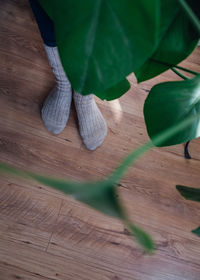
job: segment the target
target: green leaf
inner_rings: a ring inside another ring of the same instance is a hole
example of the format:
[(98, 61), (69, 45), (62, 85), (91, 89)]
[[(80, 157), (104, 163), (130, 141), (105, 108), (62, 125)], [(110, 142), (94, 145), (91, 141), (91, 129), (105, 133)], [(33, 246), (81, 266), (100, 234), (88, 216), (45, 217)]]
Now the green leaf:
[(120, 97), (130, 89), (130, 84), (128, 80), (126, 79), (120, 82), (116, 85), (109, 89), (99, 93), (94, 92), (94, 94), (103, 100), (106, 99), (108, 101), (110, 101), (116, 99)]
[[(187, 14), (185, 14), (180, 5), (174, 0), (168, 1), (161, 1), (161, 20), (160, 39), (159, 44), (153, 56), (146, 61), (143, 66), (138, 69), (135, 73), (139, 83), (152, 78), (158, 75), (181, 62), (184, 59), (191, 53), (198, 43), (199, 35)], [(190, 0), (189, 3), (193, 5), (196, 0)]]
[(200, 237), (200, 227), (197, 228), (193, 230), (192, 229), (192, 233), (193, 233), (199, 237)]
[(179, 192), (185, 199), (194, 201), (199, 202), (200, 202), (200, 189), (188, 187), (186, 186), (177, 185), (176, 188)]
[[(110, 179), (104, 180), (96, 182), (85, 182), (81, 183), (68, 181), (35, 174), (31, 172), (23, 171), (17, 168), (11, 167), (3, 163), (0, 163), (0, 171), (6, 173), (4, 172), (17, 176), (24, 177), (27, 179), (33, 179), (45, 185), (49, 186), (66, 194), (71, 195), (75, 199), (84, 203), (103, 213), (113, 217), (121, 219), (127, 225), (128, 218), (121, 205), (116, 191), (117, 185)], [(132, 224), (128, 223), (131, 232), (139, 243), (147, 251), (152, 251), (154, 247), (154, 244), (149, 235), (139, 228)]]
[(75, 91), (81, 93), (88, 94), (94, 92), (104, 92), (126, 78), (128, 74), (137, 69), (152, 55), (157, 44), (159, 23), (160, 19), (160, 4), (161, 0), (142, 0), (138, 1), (126, 0), (81, 0), (77, 2), (73, 0), (48, 0), (40, 0), (41, 4), (50, 15), (54, 22), (57, 43), (63, 66)]
[(32, 175), (32, 179), (33, 178), (42, 183), (48, 186), (50, 186), (65, 193), (70, 195), (77, 200), (83, 202), (99, 211), (111, 216), (116, 217), (123, 219), (124, 216), (117, 198), (115, 187), (109, 180), (104, 180), (96, 182), (89, 182), (79, 183), (56, 179), (46, 177), (37, 175)]
[[(179, 192), (185, 199), (194, 201), (199, 202), (200, 202), (200, 189), (184, 186), (180, 185), (176, 185), (176, 188)], [(197, 228), (193, 230), (192, 229), (192, 233), (193, 233), (198, 236), (200, 237), (200, 227)]]
[(3, 163), (0, 163), (0, 171), (2, 172), (11, 174), (15, 176), (19, 176), (28, 179), (33, 179), (47, 186), (49, 186), (66, 194), (71, 195), (75, 199), (84, 203), (108, 215), (120, 218), (120, 219), (124, 219), (124, 214), (117, 196), (116, 191), (116, 185), (110, 180), (104, 180), (96, 182), (84, 182), (82, 183), (64, 180), (41, 175), (26, 171), (23, 171), (17, 168), (15, 168)]
[[(195, 77), (195, 78), (177, 82), (168, 82), (159, 84), (153, 87), (150, 92), (145, 102), (144, 107), (144, 113), (147, 130), (150, 137), (154, 144), (158, 146), (166, 146), (183, 143), (198, 137), (200, 136), (200, 75)], [(177, 124), (189, 118), (194, 118), (193, 123), (188, 126), (186, 126), (180, 131), (161, 143), (157, 144), (154, 140), (154, 137), (172, 126), (179, 125)]]
[(132, 233), (140, 245), (148, 251), (151, 252), (155, 250), (155, 245), (150, 235), (149, 235), (141, 229), (132, 224), (129, 224), (129, 229)]
[[(48, 186), (58, 189), (67, 194), (71, 194), (75, 199), (84, 203), (103, 213), (113, 217), (119, 218), (127, 224), (128, 219), (119, 201), (116, 191), (116, 185), (111, 182), (111, 180), (107, 180), (91, 183), (93, 182), (87, 183), (76, 183), (58, 180), (58, 179), (47, 178), (42, 176), (34, 175), (33, 178), (42, 183)], [(138, 242), (145, 250), (150, 252), (154, 250), (155, 246), (153, 241), (149, 235), (144, 231), (136, 226), (128, 222), (128, 227)]]

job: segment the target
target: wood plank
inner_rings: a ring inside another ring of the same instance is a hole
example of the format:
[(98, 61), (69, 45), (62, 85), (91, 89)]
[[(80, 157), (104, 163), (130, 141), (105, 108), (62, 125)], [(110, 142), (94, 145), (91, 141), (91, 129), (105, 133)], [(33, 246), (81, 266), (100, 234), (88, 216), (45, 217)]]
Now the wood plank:
[[(89, 264), (80, 263), (75, 260), (71, 256), (63, 258), (61, 257), (56, 257), (46, 252), (40, 251), (34, 248), (27, 249), (27, 247), (21, 244), (17, 244), (9, 241), (5, 241), (0, 239), (0, 268), (2, 280), (13, 279), (19, 279), (34, 280), (38, 279), (51, 280), (66, 280), (77, 279), (86, 280), (93, 279), (102, 280), (115, 279), (115, 272), (93, 266)], [(151, 280), (151, 277), (146, 279)]]
[[(183, 156), (183, 145), (153, 149), (132, 166), (122, 181), (119, 194), (132, 220), (151, 234), (155, 240), (157, 248), (155, 255), (147, 256), (132, 239), (123, 225), (119, 220), (108, 217), (52, 189), (33, 181), (15, 178), (5, 175), (0, 177), (0, 280), (22, 279), (33, 280), (91, 279), (100, 280), (199, 280), (200, 270), (200, 239), (190, 232), (199, 225), (200, 204), (184, 200), (175, 189), (175, 184), (180, 184), (198, 187), (200, 170), (200, 140), (196, 139), (190, 143), (191, 160), (185, 160)], [(112, 171), (129, 151), (148, 141), (143, 115), (143, 104), (152, 86), (159, 82), (182, 80), (169, 70), (154, 79), (138, 84), (133, 74), (128, 77), (131, 84), (129, 92), (118, 100), (109, 102), (96, 100), (108, 124), (108, 135), (102, 146), (94, 152), (86, 150), (79, 135), (76, 113), (73, 106), (67, 128), (59, 135), (55, 136), (46, 131), (41, 121), (40, 110), (45, 97), (54, 84), (54, 79), (45, 53), (37, 26), (27, 0), (0, 0), (0, 58), (1, 62), (0, 79), (0, 160), (36, 172), (80, 181), (104, 178)], [(199, 46), (190, 57), (180, 65), (199, 71), (200, 59)]]
[[(189, 253), (184, 257), (185, 249), (183, 249), (184, 253), (180, 254), (182, 241), (175, 236), (174, 244), (175, 246), (170, 247), (163, 235), (160, 241), (160, 246), (155, 255), (151, 256), (144, 255), (137, 245), (133, 244), (132, 240), (127, 235), (122, 226), (117, 223), (110, 223), (102, 219), (102, 223), (100, 223), (100, 219), (98, 219), (97, 215), (93, 216), (86, 214), (83, 223), (83, 214), (77, 214), (78, 211), (70, 209), (65, 216), (60, 216), (57, 225), (57, 231), (54, 233), (48, 248), (48, 252), (57, 256), (61, 256), (65, 257), (72, 256), (76, 259), (79, 259), (81, 263), (88, 263), (103, 268), (113, 267), (113, 270), (120, 272), (122, 271), (129, 272), (133, 279), (135, 271), (142, 273), (144, 273), (143, 279), (147, 279), (146, 275), (150, 276), (154, 279), (198, 279), (200, 273), (198, 263), (192, 262), (185, 261), (188, 257)], [(161, 250), (167, 243), (168, 250)], [(194, 247), (199, 242), (193, 244)], [(84, 211), (82, 208), (78, 210)]]
[[(68, 246), (73, 246), (74, 249), (78, 251), (82, 248), (86, 249), (92, 253), (96, 251), (100, 254), (105, 254), (111, 258), (116, 254), (122, 256), (132, 250), (137, 250), (138, 246), (133, 242), (131, 237), (127, 237), (127, 231), (121, 222), (103, 215), (92, 209), (77, 202), (68, 200), (63, 203), (55, 232), (54, 232), (51, 240), (50, 247), (55, 245), (68, 248)], [(195, 221), (189, 222), (189, 216), (192, 220), (192, 216), (186, 215), (187, 211), (186, 207), (185, 215), (179, 216), (173, 207), (174, 211), (173, 213), (162, 211), (158, 207), (154, 208), (145, 203), (148, 199), (143, 198), (143, 205), (141, 199), (139, 200), (137, 194), (134, 200), (127, 189), (127, 197), (131, 198), (124, 201), (124, 205), (128, 205), (127, 209), (134, 222), (149, 231), (155, 240), (159, 253), (163, 253), (175, 258), (190, 262), (198, 265), (200, 256), (199, 247), (199, 238), (193, 235), (190, 231), (195, 225)], [(198, 215), (196, 210), (195, 216), (197, 215), (196, 222), (198, 225)], [(148, 215), (147, 213), (152, 213)]]
[(22, 243), (27, 244), (27, 248), (30, 247), (36, 247), (42, 250), (46, 250), (48, 243), (54, 229), (55, 224), (60, 210), (62, 200), (49, 195), (40, 193), (26, 188), (23, 188), (16, 184), (4, 182), (1, 179), (0, 194), (0, 233), (1, 239), (8, 240), (12, 240), (18, 243)]
[[(108, 259), (106, 255), (102, 256), (96, 256), (94, 251), (94, 256), (88, 256), (87, 251), (81, 256), (80, 252), (76, 252), (73, 248), (65, 252), (64, 256), (56, 256), (54, 250), (54, 254), (50, 254), (47, 252), (39, 251), (34, 248), (27, 250), (26, 246), (21, 244), (15, 244), (14, 242), (6, 241), (7, 242), (0, 240), (0, 260), (3, 256), (3, 260), (0, 267), (3, 267), (3, 275), (10, 277), (2, 279), (12, 279), (13, 275), (27, 279), (64, 279), (82, 279), (86, 280), (94, 279), (119, 280), (123, 279), (132, 280), (154, 280), (158, 279), (177, 280), (199, 280), (199, 270), (196, 266), (178, 262), (175, 260), (169, 260), (168, 257), (163, 258), (160, 256), (145, 256), (137, 255), (135, 251), (129, 257), (127, 253), (123, 259), (118, 256), (112, 259)], [(156, 271), (152, 268), (156, 266)]]

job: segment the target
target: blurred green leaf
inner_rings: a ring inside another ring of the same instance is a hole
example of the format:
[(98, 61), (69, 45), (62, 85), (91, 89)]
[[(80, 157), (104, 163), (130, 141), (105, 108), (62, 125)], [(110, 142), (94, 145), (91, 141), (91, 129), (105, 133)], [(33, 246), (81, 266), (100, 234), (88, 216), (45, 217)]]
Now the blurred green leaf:
[(199, 202), (200, 202), (200, 189), (188, 187), (186, 186), (177, 185), (176, 188), (179, 192), (185, 199), (194, 201)]
[(113, 217), (121, 219), (128, 227), (139, 243), (147, 252), (153, 251), (154, 247), (154, 243), (148, 234), (134, 225), (129, 223), (127, 224), (128, 218), (121, 205), (116, 191), (117, 187), (115, 183), (110, 179), (100, 181), (96, 182), (82, 182), (84, 183), (72, 182), (63, 180), (35, 174), (31, 172), (23, 171), (17, 168), (11, 167), (4, 163), (0, 163), (0, 171), (6, 173), (4, 172), (17, 176), (24, 177), (27, 179), (33, 179), (45, 185), (49, 186), (66, 194), (71, 195), (75, 199), (84, 203), (103, 213)]
[(200, 227), (197, 228), (193, 230), (192, 229), (192, 233), (193, 233), (199, 237), (200, 237)]
[(127, 223), (128, 219), (121, 205), (116, 192), (116, 185), (110, 180), (104, 180), (96, 182), (78, 183), (63, 181), (57, 179), (49, 178), (43, 176), (33, 175), (32, 177), (38, 181), (48, 186), (50, 186), (67, 194), (71, 194), (75, 199), (84, 203), (103, 213), (113, 217), (120, 218), (128, 227), (130, 231), (134, 236), (140, 245), (147, 251), (153, 251), (155, 247), (154, 243), (150, 236), (145, 232), (141, 229), (131, 223)]
[(69, 195), (70, 195), (77, 200), (83, 202), (99, 211), (104, 213), (108, 215), (123, 219), (124, 215), (117, 197), (116, 192), (116, 187), (112, 182), (108, 180), (104, 180), (96, 182), (85, 182), (81, 183), (71, 182), (63, 180), (52, 178), (46, 177), (39, 175), (34, 174), (30, 176), (39, 182), (52, 187)]
[[(200, 136), (200, 75), (198, 75), (192, 79), (185, 80), (183, 81), (162, 83), (157, 85), (152, 88), (145, 102), (144, 109), (144, 114), (147, 130), (150, 137), (155, 145), (160, 146), (166, 146), (183, 143), (198, 137)], [(177, 131), (172, 137), (170, 137), (161, 143), (157, 143), (154, 141), (154, 137), (168, 129), (169, 127), (177, 125), (188, 118), (194, 118), (193, 122), (189, 125), (184, 127), (181, 131)]]
[(150, 252), (154, 251), (155, 249), (155, 245), (151, 237), (144, 231), (140, 228), (135, 226), (136, 225), (130, 224), (129, 225), (129, 229), (131, 233), (132, 231), (132, 233), (140, 245), (144, 248)]
[[(179, 63), (184, 59), (193, 51), (197, 44), (199, 39), (199, 35), (195, 27), (188, 16), (181, 8), (179, 4), (173, 0), (168, 1), (161, 1), (161, 20), (159, 42), (157, 48), (152, 57), (147, 60), (142, 67), (140, 67), (135, 73), (139, 83), (152, 78), (160, 74), (173, 66), (175, 66)], [(196, 10), (195, 0), (190, 0), (189, 2)]]

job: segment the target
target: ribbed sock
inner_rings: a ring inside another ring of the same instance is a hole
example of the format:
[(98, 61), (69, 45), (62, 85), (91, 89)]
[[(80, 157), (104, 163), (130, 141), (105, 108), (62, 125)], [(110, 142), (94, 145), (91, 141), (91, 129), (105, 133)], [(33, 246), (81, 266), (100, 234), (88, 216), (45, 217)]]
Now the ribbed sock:
[(48, 58), (50, 64), (54, 73), (56, 81), (56, 84), (47, 97), (43, 105), (41, 113), (42, 119), (45, 126), (49, 131), (55, 134), (59, 134), (65, 127), (67, 123), (69, 116), (72, 97), (72, 92), (71, 85), (65, 73), (60, 60), (57, 47), (51, 47), (44, 45)]
[(92, 94), (86, 96), (82, 96), (82, 95), (75, 92), (74, 92), (73, 96), (76, 110), (78, 118), (80, 134), (86, 147), (90, 150), (94, 150), (102, 144), (107, 134), (107, 126), (105, 120), (95, 102), (94, 97)]

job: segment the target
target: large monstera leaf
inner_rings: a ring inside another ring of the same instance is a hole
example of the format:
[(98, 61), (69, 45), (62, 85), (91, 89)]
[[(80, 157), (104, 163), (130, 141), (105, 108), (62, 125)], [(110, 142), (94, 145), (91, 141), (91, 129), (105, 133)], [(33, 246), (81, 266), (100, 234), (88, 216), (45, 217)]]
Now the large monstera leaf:
[[(160, 30), (159, 43), (157, 48), (153, 56), (146, 61), (143, 66), (136, 71), (135, 72), (138, 82), (141, 82), (147, 80), (156, 76), (167, 70), (171, 67), (176, 65), (186, 58), (194, 49), (198, 42), (199, 35), (195, 27), (186, 13), (184, 13), (181, 7), (177, 1), (172, 0), (170, 1), (161, 1), (161, 26)], [(193, 8), (196, 12), (198, 1), (194, 0), (189, 0), (188, 2)], [(198, 5), (200, 9), (200, 5), (198, 4)], [(170, 15), (167, 14), (170, 13)]]
[(139, 68), (153, 53), (157, 44), (160, 19), (160, 0), (142, 0), (138, 1), (128, 0), (79, 0), (78, 2), (73, 0), (40, 0), (40, 2), (54, 22), (55, 28), (56, 38), (62, 63), (75, 91), (85, 94), (100, 92), (105, 95), (104, 91), (108, 90), (125, 79), (127, 75)]
[[(196, 45), (198, 36), (196, 31), (189, 18), (182, 9), (179, 1), (169, 0), (142, 0), (138, 1), (128, 0), (81, 0), (77, 2), (72, 0), (39, 0), (42, 5), (54, 22), (57, 42), (63, 66), (71, 82), (74, 89), (78, 92), (84, 94), (88, 94), (92, 92), (102, 99), (112, 100), (121, 96), (128, 87), (126, 76), (132, 72), (136, 73), (139, 82), (153, 77), (168, 69), (171, 65), (175, 65), (189, 55)], [(188, 3), (194, 11), (198, 11), (198, 5), (196, 0), (187, 0)]]
[[(150, 137), (155, 145), (160, 146), (166, 146), (183, 143), (198, 137), (200, 136), (200, 75), (198, 75), (192, 79), (188, 79), (183, 81), (173, 82), (167, 82), (159, 84), (153, 87), (150, 92), (145, 102), (144, 109), (144, 113), (147, 130)], [(160, 144), (154, 143), (154, 137), (162, 132), (175, 125), (181, 122), (190, 117), (194, 119), (192, 124), (186, 127), (172, 137), (164, 141)]]

